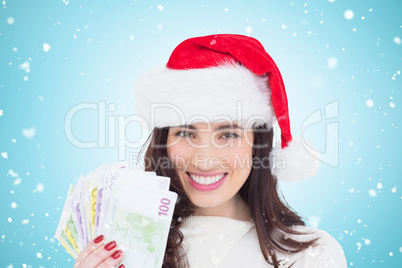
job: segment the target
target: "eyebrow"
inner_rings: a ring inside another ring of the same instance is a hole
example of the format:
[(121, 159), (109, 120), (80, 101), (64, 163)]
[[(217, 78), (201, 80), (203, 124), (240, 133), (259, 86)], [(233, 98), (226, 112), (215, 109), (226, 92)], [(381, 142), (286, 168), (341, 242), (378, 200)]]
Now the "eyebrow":
[[(215, 131), (226, 129), (244, 129), (236, 124), (228, 124), (226, 125), (221, 125), (216, 128)], [(178, 127), (191, 129), (197, 131), (198, 131), (198, 129), (192, 125), (183, 125), (179, 126), (176, 127)]]

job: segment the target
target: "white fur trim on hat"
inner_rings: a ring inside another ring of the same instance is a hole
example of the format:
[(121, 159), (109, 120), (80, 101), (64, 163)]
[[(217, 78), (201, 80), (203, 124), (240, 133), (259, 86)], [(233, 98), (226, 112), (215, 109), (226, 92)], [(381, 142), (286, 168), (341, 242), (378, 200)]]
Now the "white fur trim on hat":
[(276, 176), (279, 180), (291, 182), (292, 181), (299, 181), (314, 176), (320, 168), (320, 160), (319, 153), (312, 144), (298, 137), (293, 137), (286, 147), (282, 149), (280, 142), (273, 148), (270, 155), (271, 173)]
[(236, 121), (240, 124), (250, 124), (260, 125), (266, 122), (270, 127), (275, 123), (276, 119), (272, 106), (271, 96), (267, 76), (258, 76), (239, 64), (228, 63), (220, 66), (202, 69), (175, 70), (164, 67), (155, 69), (141, 76), (136, 82), (135, 89), (136, 113), (144, 118), (148, 124), (148, 130), (157, 127), (176, 126), (200, 122)]

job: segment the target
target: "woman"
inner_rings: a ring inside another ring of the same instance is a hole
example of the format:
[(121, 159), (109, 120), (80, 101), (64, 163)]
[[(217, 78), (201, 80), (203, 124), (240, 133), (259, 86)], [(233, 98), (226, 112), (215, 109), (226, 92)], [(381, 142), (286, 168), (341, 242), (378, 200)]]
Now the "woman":
[[(136, 112), (143, 117), (149, 128), (153, 130), (145, 156), (146, 169), (171, 178), (171, 189), (180, 195), (174, 211), (163, 267), (346, 267), (346, 261), (342, 248), (336, 240), (324, 231), (306, 227), (302, 219), (285, 204), (278, 195), (277, 179), (292, 181), (309, 177), (315, 174), (318, 169), (318, 159), (307, 151), (299, 139), (295, 139), (291, 136), (286, 93), (280, 72), (272, 59), (256, 39), (244, 36), (223, 34), (193, 38), (183, 41), (173, 52), (165, 68), (154, 70), (140, 77), (136, 85)], [(77, 258), (77, 266), (91, 263), (92, 267), (106, 267), (105, 262), (109, 265), (117, 265), (123, 257), (121, 250), (117, 259), (94, 241)], [(277, 121), (281, 132), (281, 143), (273, 148), (273, 126)]]

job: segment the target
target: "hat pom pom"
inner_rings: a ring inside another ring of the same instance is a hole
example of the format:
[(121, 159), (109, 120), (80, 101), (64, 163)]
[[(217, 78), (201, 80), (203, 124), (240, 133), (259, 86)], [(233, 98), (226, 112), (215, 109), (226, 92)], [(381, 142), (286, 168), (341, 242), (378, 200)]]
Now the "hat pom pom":
[(304, 180), (315, 175), (318, 171), (320, 167), (319, 151), (317, 151), (313, 145), (305, 140), (303, 141), (298, 137), (294, 137), (288, 144), (288, 146), (282, 149), (280, 141), (272, 150), (270, 156), (271, 172), (278, 180), (292, 182)]

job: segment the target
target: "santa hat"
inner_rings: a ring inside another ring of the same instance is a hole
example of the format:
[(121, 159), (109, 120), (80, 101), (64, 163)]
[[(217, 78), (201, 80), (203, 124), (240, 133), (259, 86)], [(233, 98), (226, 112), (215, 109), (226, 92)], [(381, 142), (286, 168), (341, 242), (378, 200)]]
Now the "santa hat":
[[(277, 144), (271, 152), (271, 172), (279, 179), (285, 181), (296, 181), (313, 176), (319, 169), (318, 152), (308, 142), (291, 136), (287, 96), (281, 74), (275, 63), (258, 40), (247, 36), (228, 34), (218, 34), (187, 39), (178, 45), (172, 53), (168, 62), (165, 67), (155, 69), (141, 76), (137, 81), (135, 87), (135, 94), (137, 114), (144, 118), (149, 128), (175, 126), (200, 122), (236, 121), (249, 125), (255, 125), (268, 124), (271, 128), (277, 120), (281, 131), (281, 144)], [(310, 147), (308, 152), (306, 146)]]

